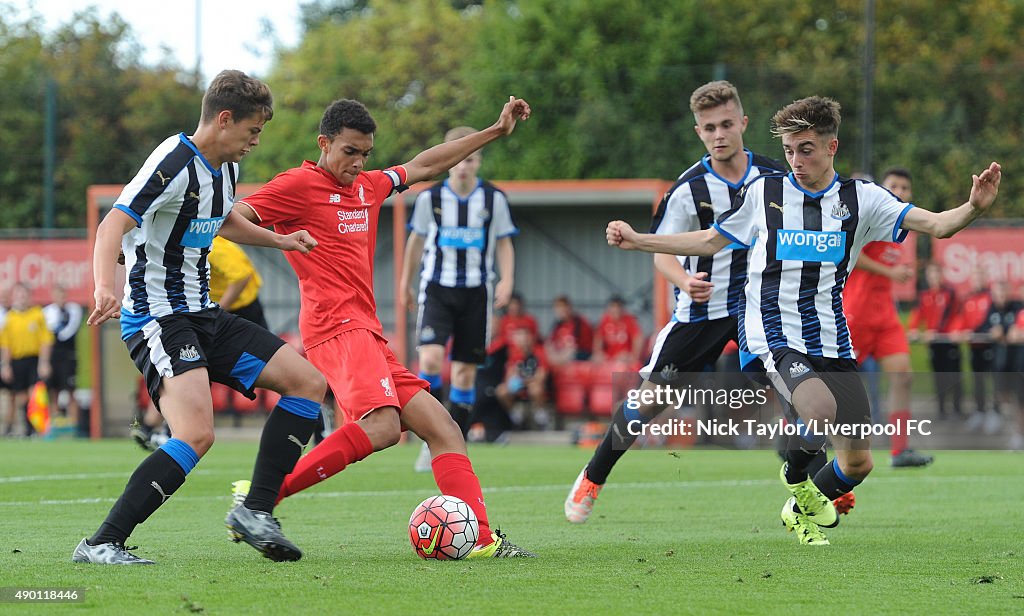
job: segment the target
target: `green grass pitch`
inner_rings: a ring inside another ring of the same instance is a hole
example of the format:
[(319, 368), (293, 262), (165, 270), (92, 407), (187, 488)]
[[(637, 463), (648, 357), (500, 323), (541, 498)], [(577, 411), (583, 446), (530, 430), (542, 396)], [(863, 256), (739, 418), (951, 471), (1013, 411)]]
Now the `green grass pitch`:
[(693, 613), (999, 614), (1024, 611), (1023, 456), (1000, 452), (937, 452), (934, 467), (893, 471), (884, 452), (876, 455), (877, 470), (857, 492), (857, 509), (829, 534), (831, 547), (803, 547), (780, 524), (779, 511), (788, 494), (777, 480), (778, 463), (773, 451), (631, 451), (616, 468), (588, 524), (575, 526), (564, 521), (561, 502), (590, 452), (569, 447), (473, 446), (470, 454), (485, 487), (491, 521), (517, 543), (540, 554), (538, 559), (477, 562), (427, 562), (416, 558), (407, 540), (407, 519), (417, 503), (438, 491), (430, 475), (413, 474), (411, 466), (419, 447), (404, 445), (379, 453), (278, 507), (285, 533), (306, 551), (299, 563), (272, 563), (244, 544), (229, 543), (223, 523), (230, 481), (249, 475), (256, 444), (219, 442), (170, 501), (131, 536), (138, 555), (158, 561), (157, 566), (120, 568), (71, 564), (70, 555), (77, 542), (96, 528), (143, 454), (130, 441), (34, 442), (0, 440), (0, 587), (84, 587), (85, 602), (65, 605), (0, 604), (0, 613), (229, 614), (417, 613), (644, 614)]

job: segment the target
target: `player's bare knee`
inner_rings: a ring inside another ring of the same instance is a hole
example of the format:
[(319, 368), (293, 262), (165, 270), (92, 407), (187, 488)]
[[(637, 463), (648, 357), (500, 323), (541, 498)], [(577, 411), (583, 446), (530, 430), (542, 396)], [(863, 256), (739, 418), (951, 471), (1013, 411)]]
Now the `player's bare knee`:
[(393, 446), (399, 442), (401, 435), (401, 425), (398, 411), (393, 407), (384, 407), (386, 408), (375, 409), (358, 421), (369, 439), (375, 451), (381, 450)]
[(814, 421), (820, 425), (826, 422), (830, 423), (835, 421), (837, 408), (834, 399), (829, 398), (827, 399), (810, 399), (801, 401), (799, 406), (793, 404), (800, 418), (807, 422)]
[(215, 440), (214, 428), (210, 427), (208, 428), (193, 428), (184, 433), (178, 432), (174, 433), (175, 438), (184, 442), (190, 446), (195, 452), (200, 457), (204, 456), (212, 446)]

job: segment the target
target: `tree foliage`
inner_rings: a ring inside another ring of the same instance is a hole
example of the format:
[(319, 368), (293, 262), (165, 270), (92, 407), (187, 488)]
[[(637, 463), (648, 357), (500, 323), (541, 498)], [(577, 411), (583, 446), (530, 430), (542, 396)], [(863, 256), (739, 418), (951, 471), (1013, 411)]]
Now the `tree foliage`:
[[(749, 118), (748, 147), (781, 158), (781, 147), (768, 133), (769, 118), (781, 105), (813, 93), (833, 97), (844, 106), (837, 168), (846, 175), (859, 170), (876, 174), (895, 164), (914, 172), (916, 202), (939, 209), (964, 201), (972, 174), (994, 159), (1004, 163), (1005, 173), (997, 215), (1024, 215), (1024, 204), (1017, 201), (1024, 179), (1012, 171), (1024, 128), (1024, 48), (1018, 42), (1024, 27), (1024, 3), (1008, 0), (875, 2), (873, 127), (869, 135), (863, 120), (865, 0), (823, 0), (812, 3), (771, 0), (665, 2), (658, 0), (407, 0), (312, 0), (302, 4), (303, 37), (294, 49), (277, 49), (267, 81), (274, 91), (276, 111), (259, 148), (243, 163), (243, 180), (261, 181), (318, 153), (314, 142), (324, 106), (338, 98), (355, 98), (367, 104), (379, 125), (371, 168), (404, 162), (460, 124), (489, 126), (510, 93), (528, 99), (535, 115), (510, 138), (488, 148), (482, 173), (498, 179), (674, 177), (704, 151), (693, 133), (687, 98), (696, 85), (726, 77), (738, 86)], [(127, 181), (153, 146), (167, 135), (196, 125), (201, 93), (194, 78), (170, 63), (144, 67), (132, 31), (117, 17), (102, 22), (92, 11), (77, 14), (55, 33), (43, 34), (39, 19), (15, 22), (0, 9), (0, 188), (5, 227), (38, 226), (41, 221), (44, 80), (53, 78), (58, 84), (58, 224), (82, 225), (87, 184)], [(859, 169), (864, 148), (871, 152), (871, 169)]]
[(141, 49), (127, 25), (117, 17), (101, 21), (94, 9), (74, 14), (66, 25), (44, 36), (38, 19), (17, 22), (0, 14), (0, 76), (6, 87), (0, 90), (0, 155), (5, 164), (0, 174), (0, 206), (4, 210), (3, 227), (42, 227), (45, 84), (48, 79), (56, 84), (55, 213), (58, 227), (80, 227), (85, 225), (85, 196), (88, 185), (103, 183), (127, 183), (154, 146), (171, 134), (196, 126), (202, 94), (194, 77), (185, 75), (175, 65), (143, 66), (140, 61)]

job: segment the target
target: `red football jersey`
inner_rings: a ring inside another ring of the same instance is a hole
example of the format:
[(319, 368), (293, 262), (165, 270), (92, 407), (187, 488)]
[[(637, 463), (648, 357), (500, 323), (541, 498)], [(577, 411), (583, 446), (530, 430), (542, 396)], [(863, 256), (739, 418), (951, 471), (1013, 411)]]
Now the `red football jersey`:
[(597, 332), (601, 336), (602, 350), (605, 357), (613, 358), (624, 353), (631, 353), (635, 339), (642, 336), (642, 331), (635, 317), (630, 314), (625, 314), (619, 319), (612, 319), (609, 315), (605, 314), (598, 325)]
[[(893, 294), (893, 280), (887, 277), (855, 268), (849, 275), (843, 293), (843, 303), (844, 311), (849, 320), (877, 322), (897, 317)], [(866, 244), (861, 254), (890, 267), (900, 263), (901, 251), (900, 245), (892, 242), (876, 241)]]
[(300, 330), (305, 348), (311, 348), (347, 330), (365, 328), (381, 336), (382, 327), (377, 316), (373, 287), (373, 267), (378, 223), (381, 205), (406, 179), (406, 170), (401, 166), (381, 171), (361, 172), (351, 186), (341, 186), (330, 172), (307, 160), (301, 166), (281, 173), (253, 194), (241, 200), (253, 209), (263, 225), (273, 225), (278, 233), (288, 234), (305, 228), (319, 244), (307, 256), (295, 251), (284, 253), (299, 278), (301, 301)]

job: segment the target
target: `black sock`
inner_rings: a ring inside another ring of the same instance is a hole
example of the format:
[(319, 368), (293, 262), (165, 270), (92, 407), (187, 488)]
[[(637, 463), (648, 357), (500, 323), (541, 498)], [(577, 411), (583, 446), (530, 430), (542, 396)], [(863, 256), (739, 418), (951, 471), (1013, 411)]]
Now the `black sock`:
[(814, 478), (818, 472), (828, 463), (828, 459), (827, 454), (824, 448), (823, 448), (818, 451), (816, 455), (807, 466), (806, 471), (807, 475)]
[(609, 474), (616, 463), (635, 441), (638, 435), (631, 434), (628, 428), (628, 422), (635, 420), (639, 420), (644, 423), (648, 421), (635, 410), (626, 411), (624, 402), (618, 407), (613, 416), (612, 421), (603, 439), (596, 449), (586, 468), (586, 475), (589, 480), (600, 485), (606, 483)]
[[(272, 513), (285, 476), (292, 471), (312, 435), (317, 423), (316, 418), (319, 413), (319, 404), (307, 400), (285, 396), (272, 411), (262, 432), (259, 451), (257, 455), (250, 491), (243, 505), (250, 509)], [(304, 413), (300, 416), (296, 411)]]
[(825, 466), (814, 476), (814, 483), (822, 493), (831, 500), (833, 500), (853, 490), (860, 482), (851, 478), (846, 476), (839, 468), (837, 460), (833, 459), (832, 463)]
[(453, 419), (459, 426), (465, 440), (470, 426), (469, 421), (470, 414), (474, 405), (457, 402), (450, 402), (450, 406), (449, 411)]
[(798, 435), (791, 435), (787, 437), (788, 441), (786, 455), (786, 481), (791, 484), (797, 484), (807, 479), (809, 475), (808, 469), (814, 463), (820, 451), (824, 456), (824, 436), (820, 440), (812, 437), (813, 441), (809, 441)]
[(181, 466), (162, 448), (149, 455), (137, 468), (130, 478), (123, 493), (110, 510), (106, 519), (97, 531), (88, 541), (91, 546), (103, 543), (118, 543), (123, 544), (136, 527), (143, 522), (154, 512), (184, 483), (186, 475)]

